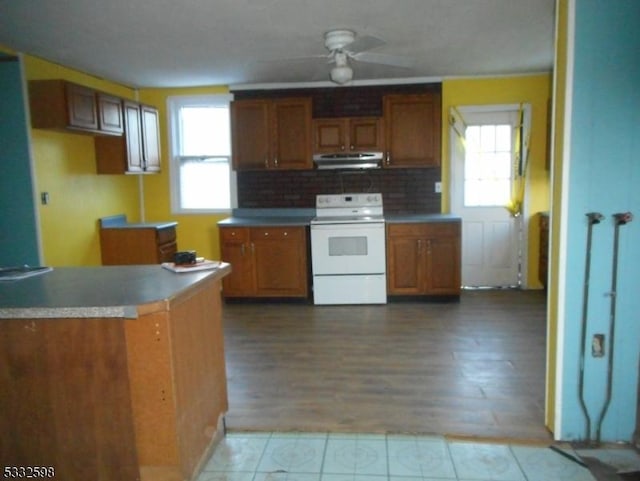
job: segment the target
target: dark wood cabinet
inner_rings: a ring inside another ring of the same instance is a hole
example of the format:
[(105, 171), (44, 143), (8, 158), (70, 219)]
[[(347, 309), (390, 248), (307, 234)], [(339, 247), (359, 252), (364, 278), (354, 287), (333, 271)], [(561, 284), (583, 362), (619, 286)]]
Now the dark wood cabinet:
[(439, 222), (437, 223), (387, 224), (387, 287), (389, 295), (433, 295), (460, 296), (460, 264), (461, 260), (460, 239), (460, 222)]
[(32, 128), (62, 130), (95, 135), (122, 135), (123, 127), (122, 102), (119, 98), (79, 85), (63, 80), (34, 80), (29, 82), (29, 98)]
[(124, 135), (120, 137), (96, 137), (95, 142), (97, 169), (98, 174), (149, 173), (160, 172), (160, 143), (158, 109), (132, 101), (124, 100), (123, 104), (124, 118)]
[(172, 262), (177, 249), (176, 229), (174, 225), (163, 227), (152, 226), (104, 228), (100, 228), (101, 256), (103, 265), (126, 265), (149, 264), (159, 264), (163, 262)]
[(309, 169), (313, 168), (311, 149), (311, 98), (284, 98), (276, 99), (241, 100), (232, 102), (231, 107), (233, 158), (233, 163), (236, 170), (293, 169)]
[(375, 117), (355, 117), (353, 118), (325, 118), (313, 120), (314, 148), (314, 153), (330, 153), (354, 151), (384, 151), (384, 139), (382, 129), (382, 119)]
[(101, 93), (97, 93), (98, 111), (98, 123), (100, 131), (113, 133), (115, 135), (120, 135), (124, 133), (123, 100), (117, 97)]
[(441, 157), (441, 95), (436, 92), (420, 94), (397, 94), (384, 96), (383, 100), (385, 140), (385, 158), (382, 166), (389, 168), (398, 167), (431, 167), (440, 165)]
[(305, 226), (277, 227), (220, 227), (222, 261), (232, 264), (232, 272), (223, 282), (223, 296), (228, 297), (296, 297), (307, 298), (309, 291), (307, 249), (307, 231)]

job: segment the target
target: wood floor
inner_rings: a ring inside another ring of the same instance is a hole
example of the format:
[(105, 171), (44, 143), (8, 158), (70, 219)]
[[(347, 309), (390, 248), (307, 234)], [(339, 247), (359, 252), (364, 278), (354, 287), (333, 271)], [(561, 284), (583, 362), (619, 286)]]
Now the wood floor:
[(226, 304), (223, 309), (230, 409), (225, 421), (229, 430), (305, 431), (379, 433), (414, 433), (546, 442), (552, 438), (544, 426), (543, 410), (546, 330), (544, 293), (540, 291), (478, 290), (463, 292), (459, 303), (400, 302), (379, 306), (320, 306), (292, 304)]

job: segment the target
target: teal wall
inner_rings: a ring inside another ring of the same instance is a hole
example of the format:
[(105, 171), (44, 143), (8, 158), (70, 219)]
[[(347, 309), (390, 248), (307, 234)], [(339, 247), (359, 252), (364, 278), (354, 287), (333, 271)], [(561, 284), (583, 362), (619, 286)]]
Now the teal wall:
[(33, 188), (24, 100), (20, 64), (18, 58), (0, 55), (0, 146), (0, 212), (0, 265), (40, 265), (39, 257), (36, 215), (34, 205)]
[[(570, 116), (571, 126), (568, 178), (564, 178), (564, 188), (568, 187), (567, 240), (564, 251), (566, 264), (565, 292), (564, 347), (562, 382), (562, 440), (581, 440), (586, 438), (585, 423), (578, 401), (577, 388), (587, 226), (586, 213), (594, 211), (604, 214), (607, 219), (594, 227), (587, 340), (588, 353), (585, 364), (586, 382), (586, 403), (595, 425), (604, 404), (608, 358), (613, 354), (613, 397), (602, 426), (601, 441), (631, 441), (636, 424), (637, 391), (640, 338), (640, 31), (640, 0), (575, 0), (575, 42)], [(614, 226), (612, 213), (631, 211), (637, 216), (636, 220), (620, 228), (617, 310), (614, 350), (601, 359), (590, 356), (590, 343), (594, 333), (609, 333), (612, 273)]]

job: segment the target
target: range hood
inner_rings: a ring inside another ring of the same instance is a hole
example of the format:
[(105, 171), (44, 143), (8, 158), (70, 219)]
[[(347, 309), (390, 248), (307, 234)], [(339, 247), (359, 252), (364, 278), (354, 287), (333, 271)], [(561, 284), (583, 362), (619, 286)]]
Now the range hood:
[(338, 153), (333, 153), (317, 154), (313, 156), (313, 160), (319, 170), (332, 169), (372, 169), (381, 167), (383, 156), (383, 152), (342, 152)]

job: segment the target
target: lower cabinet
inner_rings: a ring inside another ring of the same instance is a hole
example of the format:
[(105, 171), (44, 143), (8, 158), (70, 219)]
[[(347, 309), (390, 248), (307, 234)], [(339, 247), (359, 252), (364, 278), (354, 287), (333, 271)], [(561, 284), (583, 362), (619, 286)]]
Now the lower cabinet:
[(100, 228), (101, 256), (103, 265), (125, 265), (148, 264), (159, 264), (163, 262), (172, 262), (177, 249), (175, 225), (161, 228), (149, 227)]
[(460, 292), (461, 239), (460, 222), (439, 222), (435, 223), (387, 224), (387, 285), (388, 295), (426, 295), (459, 296)]
[(232, 273), (223, 280), (223, 294), (225, 298), (238, 297), (308, 297), (309, 285), (307, 252), (308, 240), (307, 228), (303, 226), (272, 226), (268, 227), (220, 227), (221, 249), (221, 260), (232, 264)]

